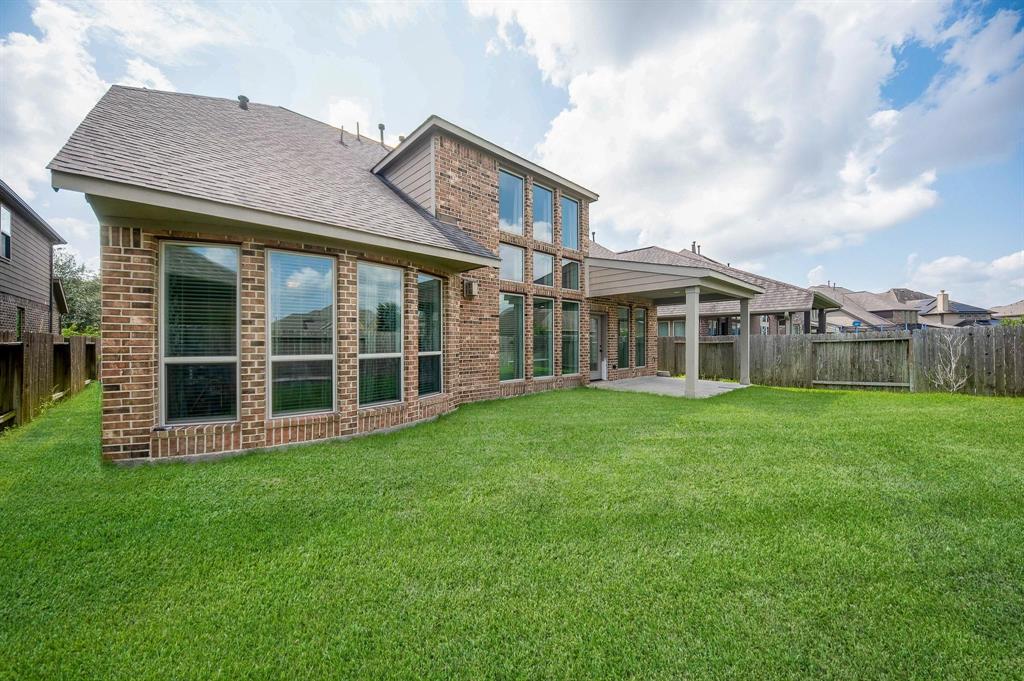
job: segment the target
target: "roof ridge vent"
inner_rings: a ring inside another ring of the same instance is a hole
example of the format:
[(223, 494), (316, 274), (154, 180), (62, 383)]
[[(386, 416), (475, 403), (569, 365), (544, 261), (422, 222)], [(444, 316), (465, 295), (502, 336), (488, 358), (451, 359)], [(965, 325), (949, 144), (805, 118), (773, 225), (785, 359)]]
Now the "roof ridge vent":
[(237, 97), (239, 105), (239, 108), (243, 110), (248, 110), (249, 98), (244, 95), (240, 95)]

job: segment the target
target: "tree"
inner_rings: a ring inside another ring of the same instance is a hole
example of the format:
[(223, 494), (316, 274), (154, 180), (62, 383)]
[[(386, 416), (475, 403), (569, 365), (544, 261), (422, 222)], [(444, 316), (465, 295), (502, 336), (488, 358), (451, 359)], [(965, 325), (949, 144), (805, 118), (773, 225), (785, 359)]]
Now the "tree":
[(968, 379), (968, 374), (965, 364), (968, 335), (957, 331), (939, 332), (937, 354), (930, 369), (926, 373), (936, 388), (953, 393), (957, 392), (964, 387)]
[(63, 316), (63, 326), (74, 331), (93, 334), (98, 332), (101, 311), (100, 296), (100, 280), (97, 274), (88, 270), (84, 264), (79, 262), (72, 251), (65, 249), (56, 249), (54, 253), (53, 275), (61, 281), (68, 305), (68, 313)]

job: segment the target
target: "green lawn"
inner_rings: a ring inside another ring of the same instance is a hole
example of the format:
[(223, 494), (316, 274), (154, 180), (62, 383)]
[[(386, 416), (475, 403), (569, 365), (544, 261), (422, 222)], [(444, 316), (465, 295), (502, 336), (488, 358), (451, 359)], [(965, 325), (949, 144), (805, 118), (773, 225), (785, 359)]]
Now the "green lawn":
[(606, 677), (1021, 678), (1024, 659), (1024, 400), (750, 388), (702, 402), (583, 389), (467, 406), (437, 422), (387, 435), (245, 456), (214, 463), (119, 468), (98, 463), (98, 390), (94, 387), (0, 439), (0, 678), (464, 677)]

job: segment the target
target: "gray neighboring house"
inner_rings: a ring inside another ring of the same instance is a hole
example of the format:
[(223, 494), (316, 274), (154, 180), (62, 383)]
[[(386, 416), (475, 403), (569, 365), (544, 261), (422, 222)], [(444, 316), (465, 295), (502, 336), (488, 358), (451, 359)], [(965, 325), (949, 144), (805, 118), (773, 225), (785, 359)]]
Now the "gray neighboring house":
[(60, 332), (60, 315), (68, 311), (61, 283), (53, 277), (53, 247), (67, 242), (2, 180), (0, 180), (0, 331), (14, 332), (19, 339), (24, 332)]
[(1024, 320), (1024, 299), (1004, 306), (996, 306), (991, 309), (993, 319), (1011, 319)]
[(903, 288), (889, 290), (879, 295), (890, 300), (903, 302), (916, 308), (918, 321), (921, 325), (942, 328), (950, 328), (972, 326), (988, 326), (994, 324), (992, 310), (959, 302), (951, 299), (948, 292), (941, 290), (939, 294), (934, 296)]
[(841, 303), (842, 309), (828, 316), (828, 331), (835, 332), (876, 331), (902, 329), (909, 330), (921, 327), (918, 318), (918, 308), (914, 303), (901, 301), (884, 294), (877, 294), (866, 291), (855, 291), (832, 284), (810, 287), (814, 290), (830, 296)]

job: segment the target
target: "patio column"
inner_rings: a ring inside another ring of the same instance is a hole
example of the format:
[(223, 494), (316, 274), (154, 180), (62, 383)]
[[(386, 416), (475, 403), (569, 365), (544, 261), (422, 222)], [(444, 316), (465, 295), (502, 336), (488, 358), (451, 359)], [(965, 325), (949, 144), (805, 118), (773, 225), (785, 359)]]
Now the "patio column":
[(740, 301), (740, 333), (737, 341), (739, 356), (739, 382), (743, 385), (750, 385), (750, 329), (751, 321), (749, 309), (749, 299), (743, 297)]
[(686, 357), (685, 368), (685, 397), (696, 398), (699, 372), (699, 343), (700, 321), (699, 311), (700, 307), (700, 288), (695, 286), (686, 289), (686, 313), (685, 332), (686, 336), (685, 353)]
[(822, 334), (826, 333), (826, 309), (822, 308), (818, 310), (818, 322), (817, 333)]

